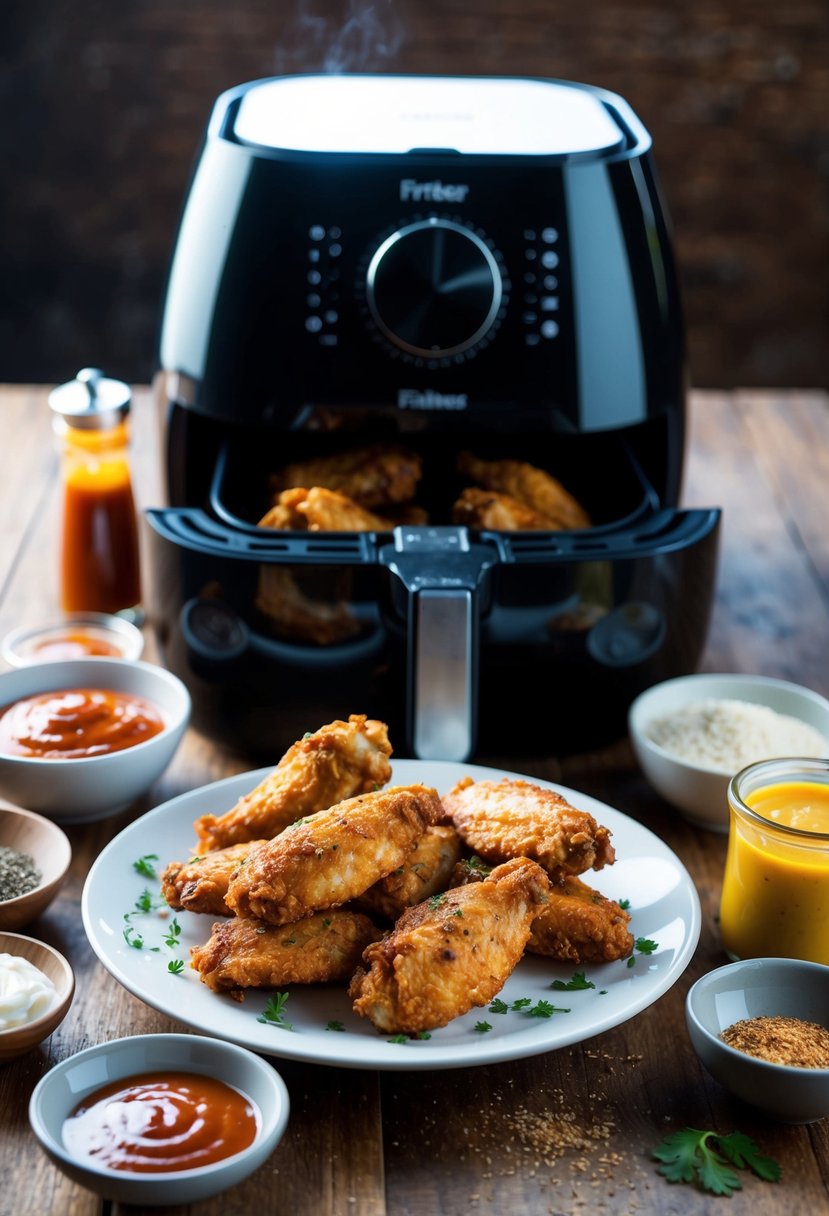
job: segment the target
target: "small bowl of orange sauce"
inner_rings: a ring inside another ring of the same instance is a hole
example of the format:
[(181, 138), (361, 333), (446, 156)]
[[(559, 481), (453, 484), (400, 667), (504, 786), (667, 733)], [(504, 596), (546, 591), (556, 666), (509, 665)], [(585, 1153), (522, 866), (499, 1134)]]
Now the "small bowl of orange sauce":
[(116, 615), (90, 612), (82, 614), (66, 615), (62, 619), (14, 629), (3, 638), (1, 656), (10, 667), (18, 667), (41, 662), (89, 657), (106, 657), (136, 660), (142, 658), (144, 639), (141, 630), (127, 618)]
[(269, 1062), (249, 1050), (218, 1039), (186, 1034), (157, 1034), (124, 1038), (90, 1047), (60, 1062), (39, 1081), (30, 1098), (29, 1124), (50, 1160), (72, 1180), (114, 1202), (153, 1206), (194, 1203), (239, 1184), (267, 1161), (284, 1134), (289, 1114), (289, 1097), (284, 1081)]
[(72, 823), (99, 819), (128, 808), (150, 789), (172, 760), (189, 721), (192, 700), (184, 683), (161, 666), (113, 658), (76, 658), (35, 663), (0, 674), (0, 797), (59, 822)]

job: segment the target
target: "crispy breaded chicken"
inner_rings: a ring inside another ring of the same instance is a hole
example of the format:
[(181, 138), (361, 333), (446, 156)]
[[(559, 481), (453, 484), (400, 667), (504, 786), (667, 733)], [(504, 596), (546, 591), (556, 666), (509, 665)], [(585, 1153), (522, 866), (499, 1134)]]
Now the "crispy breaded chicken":
[(443, 817), (440, 799), (435, 789), (421, 785), (392, 787), (351, 798), (290, 826), (278, 836), (252, 850), (230, 882), (225, 902), (238, 915), (255, 916), (274, 924), (288, 924), (313, 912), (341, 905), (362, 895), (370, 886), (402, 865), (409, 857), (428, 826)]
[(277, 633), (283, 638), (325, 646), (341, 643), (358, 634), (361, 629), (360, 621), (349, 611), (347, 601), (347, 588), (343, 586), (344, 598), (338, 598), (334, 587), (334, 597), (321, 598), (308, 592), (300, 586), (293, 570), (284, 566), (262, 563), (259, 567), (259, 574), (255, 604), (257, 609), (267, 617)]
[(373, 508), (407, 501), (413, 497), (422, 471), (421, 460), (417, 453), (399, 444), (377, 442), (330, 455), (289, 464), (274, 475), (271, 483), (274, 490), (279, 491), (299, 486), (320, 486), (345, 495), (364, 507)]
[(391, 520), (376, 514), (344, 494), (316, 485), (309, 488), (300, 487), (286, 490), (279, 494), (277, 501), (259, 521), (259, 526), (282, 530), (321, 531), (388, 531), (394, 526)]
[(445, 811), (467, 846), (487, 861), (496, 865), (513, 857), (525, 856), (537, 861), (554, 879), (566, 874), (579, 874), (591, 868), (598, 870), (613, 862), (615, 855), (607, 828), (597, 823), (593, 816), (574, 807), (559, 794), (524, 780), (505, 778), (499, 781), (475, 781), (467, 776), (442, 798)]
[(274, 770), (253, 790), (241, 798), (232, 809), (222, 816), (204, 815), (194, 822), (199, 841), (198, 854), (233, 844), (273, 837), (294, 821), (360, 793), (369, 791), (385, 784), (391, 776), (390, 756), (392, 752), (386, 723), (353, 713), (347, 721), (336, 720), (292, 744)]
[(458, 454), (458, 470), (471, 481), (486, 489), (508, 495), (549, 521), (547, 527), (565, 529), (589, 527), (591, 522), (588, 514), (577, 500), (549, 473), (531, 464), (516, 460), (481, 460), (465, 450)]
[(477, 487), (466, 487), (452, 506), (452, 519), (455, 524), (482, 529), (509, 531), (534, 530), (548, 530), (556, 526), (550, 520), (506, 494)]
[(546, 956), (564, 962), (596, 964), (614, 961), (628, 957), (633, 949), (634, 939), (628, 928), (630, 916), (620, 905), (589, 886), (576, 876), (568, 875), (552, 886), (549, 902), (533, 923), (531, 935), (526, 948), (528, 953)]
[(191, 948), (191, 965), (204, 983), (214, 990), (234, 993), (241, 989), (274, 987), (286, 984), (345, 983), (350, 979), (366, 947), (381, 934), (367, 916), (354, 911), (332, 910), (325, 913), (316, 913), (288, 926), (265, 925), (257, 919), (239, 917), (213, 924), (211, 937), (204, 945)]
[(171, 908), (216, 916), (231, 916), (232, 912), (227, 906), (224, 899), (231, 877), (257, 842), (240, 843), (224, 848), (193, 856), (184, 862), (172, 861), (166, 867), (161, 876), (161, 889), (163, 898)]
[(389, 935), (368, 947), (348, 989), (355, 1011), (384, 1033), (415, 1033), (440, 1027), (477, 1006), (485, 1005), (500, 991), (521, 957), (529, 937), (531, 925), (547, 897), (550, 881), (540, 866), (526, 858), (518, 858), (496, 868), (483, 882), (455, 888), (405, 911)]
[(428, 827), (409, 856), (402, 865), (365, 891), (356, 902), (356, 906), (393, 922), (407, 908), (446, 888), (454, 868), (460, 857), (461, 841), (454, 827), (447, 825), (435, 825)]

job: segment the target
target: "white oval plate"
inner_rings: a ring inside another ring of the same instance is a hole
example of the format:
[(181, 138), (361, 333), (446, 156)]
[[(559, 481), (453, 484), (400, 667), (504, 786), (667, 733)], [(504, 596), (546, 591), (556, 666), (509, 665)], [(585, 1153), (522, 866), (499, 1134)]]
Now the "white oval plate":
[[(160, 905), (159, 882), (136, 872), (135, 862), (152, 854), (158, 875), (169, 862), (192, 856), (195, 839), (193, 820), (205, 813), (222, 814), (273, 770), (269, 767), (222, 780), (174, 798), (129, 824), (100, 854), (89, 872), (81, 900), (84, 928), (96, 955), (116, 980), (145, 1003), (185, 1025), (267, 1055), (339, 1066), (391, 1070), (431, 1070), (484, 1064), (536, 1055), (580, 1042), (620, 1024), (652, 1004), (674, 984), (689, 963), (700, 935), (700, 902), (692, 880), (675, 854), (645, 826), (587, 795), (535, 778), (523, 778), (558, 792), (610, 829), (617, 857), (614, 865), (582, 877), (609, 898), (629, 901), (633, 937), (658, 943), (651, 953), (634, 952), (632, 967), (627, 960), (594, 966), (576, 967), (526, 955), (498, 995), (503, 1003), (549, 1001), (558, 1011), (548, 1018), (527, 1015), (526, 1006), (503, 1014), (478, 1007), (423, 1039), (396, 1042), (353, 1013), (344, 988), (331, 985), (290, 987), (283, 1013), (292, 1030), (257, 1021), (272, 993), (249, 989), (242, 1003), (208, 989), (189, 966), (189, 949), (208, 939), (214, 917), (191, 913), (172, 913), (165, 905), (146, 914), (136, 909), (145, 891)], [(491, 768), (454, 762), (401, 760), (394, 763), (391, 784), (427, 783), (443, 794), (466, 774), (478, 780), (520, 776)], [(569, 981), (578, 970), (596, 987), (571, 991), (552, 990), (553, 980)], [(168, 963), (179, 958), (185, 964), (178, 974), (170, 973)], [(474, 1028), (483, 1021), (492, 1027), (483, 1033)], [(325, 1029), (334, 1022), (345, 1029)]]

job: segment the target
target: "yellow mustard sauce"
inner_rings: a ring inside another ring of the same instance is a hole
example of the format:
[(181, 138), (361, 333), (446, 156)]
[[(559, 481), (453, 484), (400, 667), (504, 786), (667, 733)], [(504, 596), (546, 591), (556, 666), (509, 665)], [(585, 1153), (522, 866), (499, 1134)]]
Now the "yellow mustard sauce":
[[(727, 952), (739, 958), (770, 956), (800, 958), (829, 965), (829, 785), (818, 782), (794, 781), (765, 786), (747, 795), (744, 802), (766, 821), (767, 825), (754, 823), (736, 813), (730, 836), (723, 883), (720, 917), (722, 943)], [(798, 837), (779, 829), (778, 825), (811, 834)]]

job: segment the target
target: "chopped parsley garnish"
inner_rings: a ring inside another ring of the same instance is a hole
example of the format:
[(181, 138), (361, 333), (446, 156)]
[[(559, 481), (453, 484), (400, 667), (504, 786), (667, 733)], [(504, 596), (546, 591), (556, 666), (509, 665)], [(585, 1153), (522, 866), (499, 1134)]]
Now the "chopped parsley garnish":
[(645, 938), (639, 937), (634, 941), (635, 949), (640, 953), (647, 955), (653, 954), (658, 948), (658, 942)]
[(446, 901), (447, 897), (444, 893), (439, 893), (429, 897), (428, 903), (431, 908), (435, 909), (441, 906)]
[(509, 1010), (509, 1006), (504, 1001), (499, 998), (495, 998), (489, 1006), (489, 1012), (499, 1014), (506, 1014)]
[(151, 892), (145, 888), (135, 903), (135, 910), (144, 913), (148, 913), (164, 904), (156, 900)]
[[(128, 923), (124, 926), (123, 935), (124, 939), (129, 946), (140, 951), (144, 948), (144, 939), (132, 925)], [(125, 920), (128, 918), (125, 915)]]
[(326, 1024), (325, 1031), (343, 1032), (345, 1028), (344, 1024), (340, 1021), (336, 1020), (331, 1020)]
[(556, 1007), (549, 1002), (542, 999), (537, 1002), (533, 1007), (526, 1010), (528, 1016), (543, 1018), (549, 1018), (558, 1013), (568, 1013), (572, 1010), (568, 1008), (562, 1008)]
[(532, 1004), (531, 998), (520, 998), (513, 1001), (510, 1007), (511, 1011), (519, 1011), (526, 1008)]
[(265, 1024), (272, 1025), (278, 1028), (293, 1031), (293, 1025), (285, 1019), (285, 1005), (289, 996), (288, 992), (276, 993), (270, 997), (262, 1013), (257, 1017), (257, 1021)]
[(156, 871), (152, 863), (159, 860), (159, 855), (155, 854), (147, 854), (133, 862), (133, 867), (136, 872), (149, 879), (155, 879), (157, 876)]
[(596, 984), (586, 979), (585, 973), (581, 972), (575, 972), (569, 981), (554, 980), (551, 984), (550, 987), (556, 990), (571, 991), (594, 989)]
[(401, 1044), (408, 1043), (409, 1039), (407, 1035), (401, 1033), (394, 1036), (388, 1040), (389, 1043), (396, 1044)]
[(168, 927), (167, 933), (163, 939), (164, 943), (170, 948), (175, 948), (181, 944), (180, 940), (181, 928), (176, 919), (174, 918)]
[(764, 1181), (777, 1182), (782, 1174), (781, 1167), (773, 1159), (763, 1156), (754, 1142), (741, 1132), (734, 1132), (725, 1137), (713, 1132), (686, 1127), (662, 1140), (652, 1152), (653, 1158), (662, 1162), (657, 1171), (673, 1183), (682, 1182), (694, 1184), (701, 1189), (717, 1195), (730, 1196), (734, 1191), (742, 1189), (741, 1181), (731, 1167), (748, 1168)]
[(168, 961), (167, 969), (171, 974), (178, 975), (182, 973), (184, 966), (184, 961), (181, 959), (172, 959)]
[(474, 1027), (474, 1031), (482, 1034), (492, 1030), (492, 1025), (485, 1021), (478, 1021)]
[(631, 901), (628, 899), (621, 899), (616, 901), (619, 907), (623, 910), (628, 910), (631, 906)]

